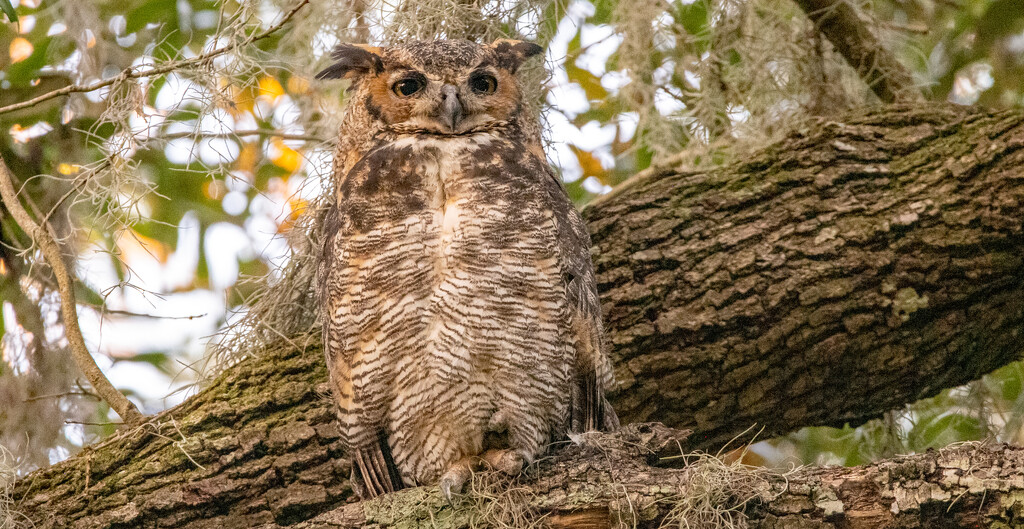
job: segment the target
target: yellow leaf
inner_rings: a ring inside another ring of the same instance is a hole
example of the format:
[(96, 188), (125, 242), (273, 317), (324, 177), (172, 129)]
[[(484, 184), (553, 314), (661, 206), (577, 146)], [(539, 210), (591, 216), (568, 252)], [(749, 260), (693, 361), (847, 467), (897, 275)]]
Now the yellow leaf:
[(34, 48), (32, 44), (26, 39), (22, 37), (17, 37), (10, 42), (9, 52), (12, 64), (26, 59), (32, 55)]
[(308, 206), (308, 202), (300, 198), (292, 197), (289, 201), (290, 210), (288, 214), (280, 223), (278, 227), (278, 233), (285, 234), (293, 228), (296, 222), (303, 212)]
[(80, 171), (81, 166), (76, 164), (60, 163), (57, 168), (59, 173), (63, 175), (69, 175), (74, 174)]
[(600, 78), (587, 70), (576, 66), (574, 62), (566, 60), (565, 69), (570, 82), (575, 82), (583, 89), (589, 101), (598, 101), (606, 99), (609, 95), (607, 91), (601, 84)]
[(272, 102), (285, 93), (284, 89), (280, 83), (273, 77), (265, 76), (259, 82), (259, 96), (265, 97)]
[(280, 139), (274, 139), (271, 144), (270, 154), (272, 163), (290, 172), (295, 172), (302, 166), (302, 157), (300, 153), (289, 147)]

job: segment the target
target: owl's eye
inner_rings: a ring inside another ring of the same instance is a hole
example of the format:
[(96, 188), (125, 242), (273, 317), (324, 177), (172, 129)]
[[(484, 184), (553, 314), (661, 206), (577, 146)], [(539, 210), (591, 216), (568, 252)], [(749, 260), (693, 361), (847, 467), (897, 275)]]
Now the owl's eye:
[(493, 93), (497, 87), (497, 81), (495, 77), (487, 73), (476, 73), (470, 78), (469, 83), (470, 88), (475, 92), (485, 94)]
[(404, 97), (408, 97), (413, 95), (420, 91), (423, 88), (424, 84), (423, 80), (413, 77), (412, 77), (399, 80), (392, 85), (392, 89), (395, 94)]

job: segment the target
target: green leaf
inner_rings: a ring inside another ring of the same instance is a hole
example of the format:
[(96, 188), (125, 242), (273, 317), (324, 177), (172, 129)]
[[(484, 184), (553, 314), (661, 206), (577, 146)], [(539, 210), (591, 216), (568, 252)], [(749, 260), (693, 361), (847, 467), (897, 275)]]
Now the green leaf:
[(104, 303), (104, 298), (91, 288), (81, 281), (76, 281), (74, 284), (74, 288), (75, 296), (78, 302), (96, 307), (98, 309), (103, 307)]
[(137, 354), (130, 357), (115, 359), (115, 363), (122, 362), (137, 362), (149, 364), (164, 373), (168, 373), (169, 355), (167, 352), (150, 352)]
[(674, 3), (675, 10), (671, 13), (676, 23), (680, 24), (689, 35), (694, 36), (706, 35), (708, 33), (709, 11), (707, 3), (703, 0), (699, 0), (690, 4), (685, 4), (678, 2)]
[(18, 16), (13, 5), (7, 0), (0, 0), (0, 8), (8, 17), (9, 21), (14, 22), (18, 22)]
[(977, 440), (984, 437), (985, 430), (977, 418), (955, 413), (950, 413), (938, 417), (933, 420), (924, 420), (914, 427), (908, 437), (912, 448), (919, 451), (929, 448), (936, 448), (960, 441)]
[(592, 3), (595, 9), (595, 13), (586, 20), (589, 22), (595, 24), (607, 24), (611, 22), (617, 3), (615, 0), (594, 0)]

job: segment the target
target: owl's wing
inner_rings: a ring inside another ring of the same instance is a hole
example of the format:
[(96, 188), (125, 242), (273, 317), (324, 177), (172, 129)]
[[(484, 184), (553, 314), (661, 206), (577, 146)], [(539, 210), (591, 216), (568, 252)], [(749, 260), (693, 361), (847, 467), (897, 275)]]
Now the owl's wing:
[(353, 381), (353, 368), (368, 359), (356, 357), (358, 350), (353, 344), (354, 326), (349, 309), (351, 280), (343, 274), (349, 265), (345, 258), (344, 245), (349, 225), (345, 209), (334, 205), (327, 212), (324, 222), (324, 245), (317, 271), (317, 281), (323, 325), (323, 340), (332, 393), (338, 404), (339, 428), (343, 444), (352, 460), (352, 472), (353, 484), (359, 497), (367, 499), (403, 488), (403, 482), (391, 454), (386, 434), (373, 418), (383, 413), (370, 404), (368, 392)]
[(558, 232), (558, 248), (570, 313), (569, 329), (575, 343), (576, 353), (576, 382), (572, 390), (569, 431), (578, 432), (593, 430), (615, 430), (619, 424), (617, 416), (605, 397), (605, 392), (613, 383), (613, 374), (608, 355), (608, 346), (605, 339), (600, 306), (590, 251), (591, 242), (585, 223), (568, 196), (560, 180), (545, 164), (547, 174), (544, 181), (549, 193), (551, 205)]

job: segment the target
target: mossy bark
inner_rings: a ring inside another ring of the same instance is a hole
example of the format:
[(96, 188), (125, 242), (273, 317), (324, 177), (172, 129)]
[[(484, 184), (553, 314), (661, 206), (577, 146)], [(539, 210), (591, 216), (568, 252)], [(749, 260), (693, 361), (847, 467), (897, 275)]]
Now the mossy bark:
[[(610, 397), (624, 422), (654, 421), (694, 430), (687, 447), (715, 448), (754, 424), (765, 427), (765, 437), (808, 425), (860, 422), (944, 388), (966, 382), (1019, 357), (1018, 336), (1024, 321), (1024, 116), (1019, 112), (991, 113), (973, 109), (933, 106), (891, 108), (849, 118), (842, 123), (820, 122), (737, 165), (704, 174), (657, 169), (634, 180), (585, 211), (595, 241), (595, 258), (619, 384)], [(340, 448), (318, 343), (302, 347), (270, 347), (229, 369), (204, 391), (139, 428), (123, 431), (71, 459), (27, 476), (16, 485), (14, 507), (42, 527), (157, 527), (224, 528), (290, 525), (330, 512), (351, 499), (348, 465)], [(981, 493), (978, 505), (959, 499), (955, 509), (992, 505), (1017, 488), (1000, 488)], [(800, 507), (793, 515), (830, 524), (828, 517)], [(599, 465), (595, 458), (576, 453), (573, 469)], [(831, 482), (840, 490), (855, 470), (837, 471)], [(1007, 448), (998, 458), (1016, 465), (1020, 454)], [(758, 520), (783, 519), (787, 513), (770, 509)], [(550, 505), (564, 498), (551, 483)], [(609, 498), (619, 481), (600, 484)], [(970, 491), (989, 490), (984, 480)], [(653, 469), (653, 479), (671, 479)]]
[[(804, 468), (784, 473), (724, 463), (707, 455), (680, 457), (673, 432), (655, 423), (636, 423), (615, 434), (589, 434), (513, 483), (486, 483), (448, 506), (434, 488), (412, 489), (367, 502), (341, 506), (293, 527), (297, 529), (343, 529), (365, 527), (444, 528), (477, 527), (526, 528), (538, 525), (553, 528), (644, 528), (683, 527), (713, 529), (753, 528), (776, 529), (863, 529), (1021, 527), (1024, 505), (1024, 449), (999, 445), (969, 444), (859, 467)], [(271, 524), (260, 529), (279, 529), (283, 526)]]

